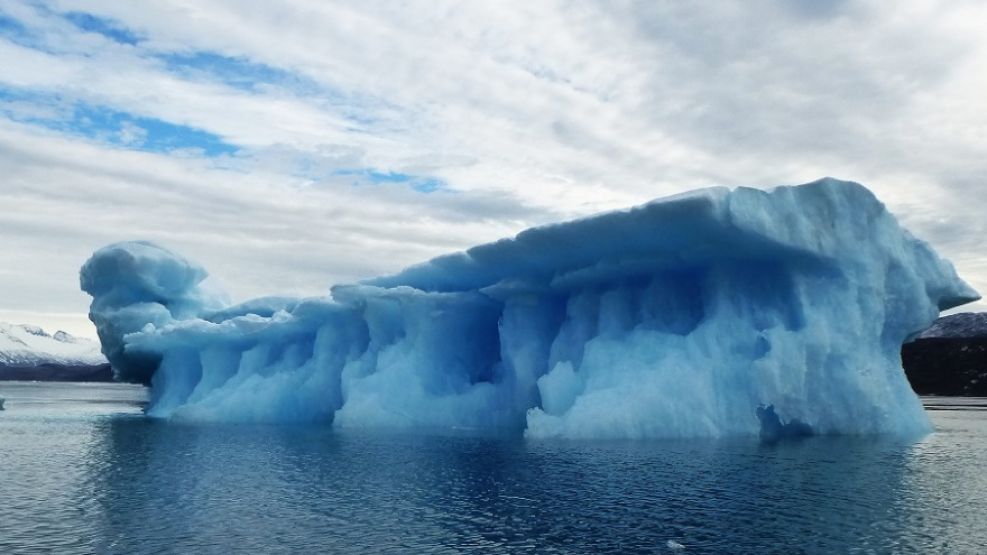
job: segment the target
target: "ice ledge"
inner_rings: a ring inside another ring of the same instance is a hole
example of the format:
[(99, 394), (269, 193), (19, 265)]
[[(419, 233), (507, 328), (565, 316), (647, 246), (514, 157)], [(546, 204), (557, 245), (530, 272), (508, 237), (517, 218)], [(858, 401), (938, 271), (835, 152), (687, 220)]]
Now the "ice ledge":
[[(855, 240), (870, 240), (871, 224), (888, 215), (883, 204), (862, 184), (827, 177), (804, 185), (768, 189), (712, 187), (663, 198), (625, 210), (613, 211), (567, 222), (531, 228), (509, 238), (432, 259), (392, 275), (370, 278), (361, 283), (387, 288), (407, 286), (426, 291), (463, 291), (519, 282), (563, 285), (581, 274), (591, 281), (588, 274), (598, 271), (602, 277), (700, 265), (716, 259), (801, 259), (807, 263), (828, 264)], [(942, 310), (981, 298), (972, 288), (950, 279), (950, 293), (941, 292)]]

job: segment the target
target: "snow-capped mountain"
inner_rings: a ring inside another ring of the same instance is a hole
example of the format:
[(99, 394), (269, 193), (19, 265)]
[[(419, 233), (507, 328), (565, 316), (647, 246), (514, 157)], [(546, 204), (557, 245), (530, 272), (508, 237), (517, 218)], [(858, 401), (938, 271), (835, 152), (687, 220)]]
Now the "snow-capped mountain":
[(36, 325), (12, 324), (0, 322), (0, 366), (10, 366), (27, 367), (47, 364), (77, 366), (93, 366), (107, 363), (101, 352), (99, 343), (90, 339), (76, 337), (64, 331), (58, 331), (52, 335)]

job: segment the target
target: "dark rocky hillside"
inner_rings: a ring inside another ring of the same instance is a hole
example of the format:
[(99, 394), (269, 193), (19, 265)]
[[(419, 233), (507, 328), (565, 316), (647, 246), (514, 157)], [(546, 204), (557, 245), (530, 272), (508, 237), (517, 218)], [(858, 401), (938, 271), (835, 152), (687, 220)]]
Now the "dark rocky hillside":
[(966, 396), (987, 396), (987, 313), (964, 313), (941, 318), (931, 327), (911, 342), (904, 344), (902, 348), (902, 362), (907, 376), (914, 390), (921, 395)]
[(65, 381), (88, 382), (107, 382), (113, 380), (111, 368), (108, 363), (96, 365), (81, 365), (50, 363), (28, 366), (11, 366), (0, 364), (0, 381), (14, 380), (33, 381)]

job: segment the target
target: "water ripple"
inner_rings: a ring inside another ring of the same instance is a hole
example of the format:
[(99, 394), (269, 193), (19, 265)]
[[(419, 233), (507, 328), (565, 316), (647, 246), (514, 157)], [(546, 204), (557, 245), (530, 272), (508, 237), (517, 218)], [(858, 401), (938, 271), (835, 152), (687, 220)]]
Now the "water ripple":
[(528, 441), (510, 437), (419, 436), (338, 432), (324, 426), (202, 426), (149, 421), (139, 416), (141, 390), (51, 390), (36, 384), (20, 398), (5, 389), (9, 409), (0, 418), (0, 553), (234, 553), (670, 553), (668, 539), (685, 545), (687, 553), (982, 553), (987, 539), (982, 517), (987, 513), (987, 414), (983, 411), (936, 411), (932, 416), (939, 432), (912, 442), (870, 438), (816, 438), (796, 443), (764, 445), (754, 440), (617, 442)]

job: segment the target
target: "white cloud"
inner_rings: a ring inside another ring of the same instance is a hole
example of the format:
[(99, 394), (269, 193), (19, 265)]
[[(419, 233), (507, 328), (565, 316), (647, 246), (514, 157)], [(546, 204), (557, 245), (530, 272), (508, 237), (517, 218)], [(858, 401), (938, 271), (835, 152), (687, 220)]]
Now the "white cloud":
[(78, 268), (94, 249), (114, 241), (139, 238), (159, 241), (205, 263), (220, 282), (238, 299), (272, 292), (272, 286), (286, 292), (312, 295), (325, 293), (331, 284), (389, 271), (467, 244), (494, 239), (526, 226), (533, 215), (512, 198), (494, 194), (418, 193), (404, 188), (381, 185), (354, 187), (345, 179), (327, 180), (313, 184), (259, 170), (248, 173), (214, 168), (205, 160), (122, 150), (53, 135), (39, 136), (27, 126), (0, 122), (0, 167), (7, 168), (0, 196), (6, 209), (0, 211), (0, 227), (6, 236), (3, 245), (4, 271), (0, 272), (0, 290), (14, 292), (5, 298), (1, 309), (27, 311), (84, 311), (87, 299), (78, 289)]
[(121, 144), (133, 147), (138, 147), (144, 144), (147, 137), (147, 131), (143, 128), (129, 121), (125, 121), (121, 125), (119, 130), (116, 134), (117, 141)]
[[(984, 3), (911, 1), (888, 7), (876, 2), (759, 2), (692, 5), (673, 2), (535, 2), (464, 3), (169, 1), (140, 3), (64, 0), (41, 10), (12, 0), (3, 8), (34, 30), (44, 49), (0, 39), (0, 85), (37, 90), (208, 131), (243, 149), (239, 155), (211, 161), (182, 151), (164, 155), (128, 152), (11, 123), (0, 125), (0, 202), (20, 209), (0, 215), (5, 260), (19, 261), (15, 274), (0, 273), (2, 290), (29, 284), (32, 291), (5, 308), (84, 311), (84, 299), (66, 280), (91, 249), (111, 240), (156, 237), (200, 259), (238, 294), (252, 295), (278, 287), (312, 293), (331, 282), (386, 270), (447, 250), (511, 233), (526, 225), (611, 208), (708, 184), (763, 185), (804, 182), (828, 174), (868, 184), (915, 233), (932, 241), (976, 288), (987, 292), (987, 270), (981, 238), (987, 235), (987, 41), (980, 28), (987, 15)], [(208, 52), (278, 69), (315, 84), (314, 89), (275, 82), (249, 89), (233, 87), (203, 71), (173, 73), (159, 55)], [(439, 177), (458, 193), (423, 195), (396, 186), (352, 187), (333, 171), (355, 166)], [(111, 19), (145, 39), (134, 47), (79, 30), (56, 15), (70, 9)]]

